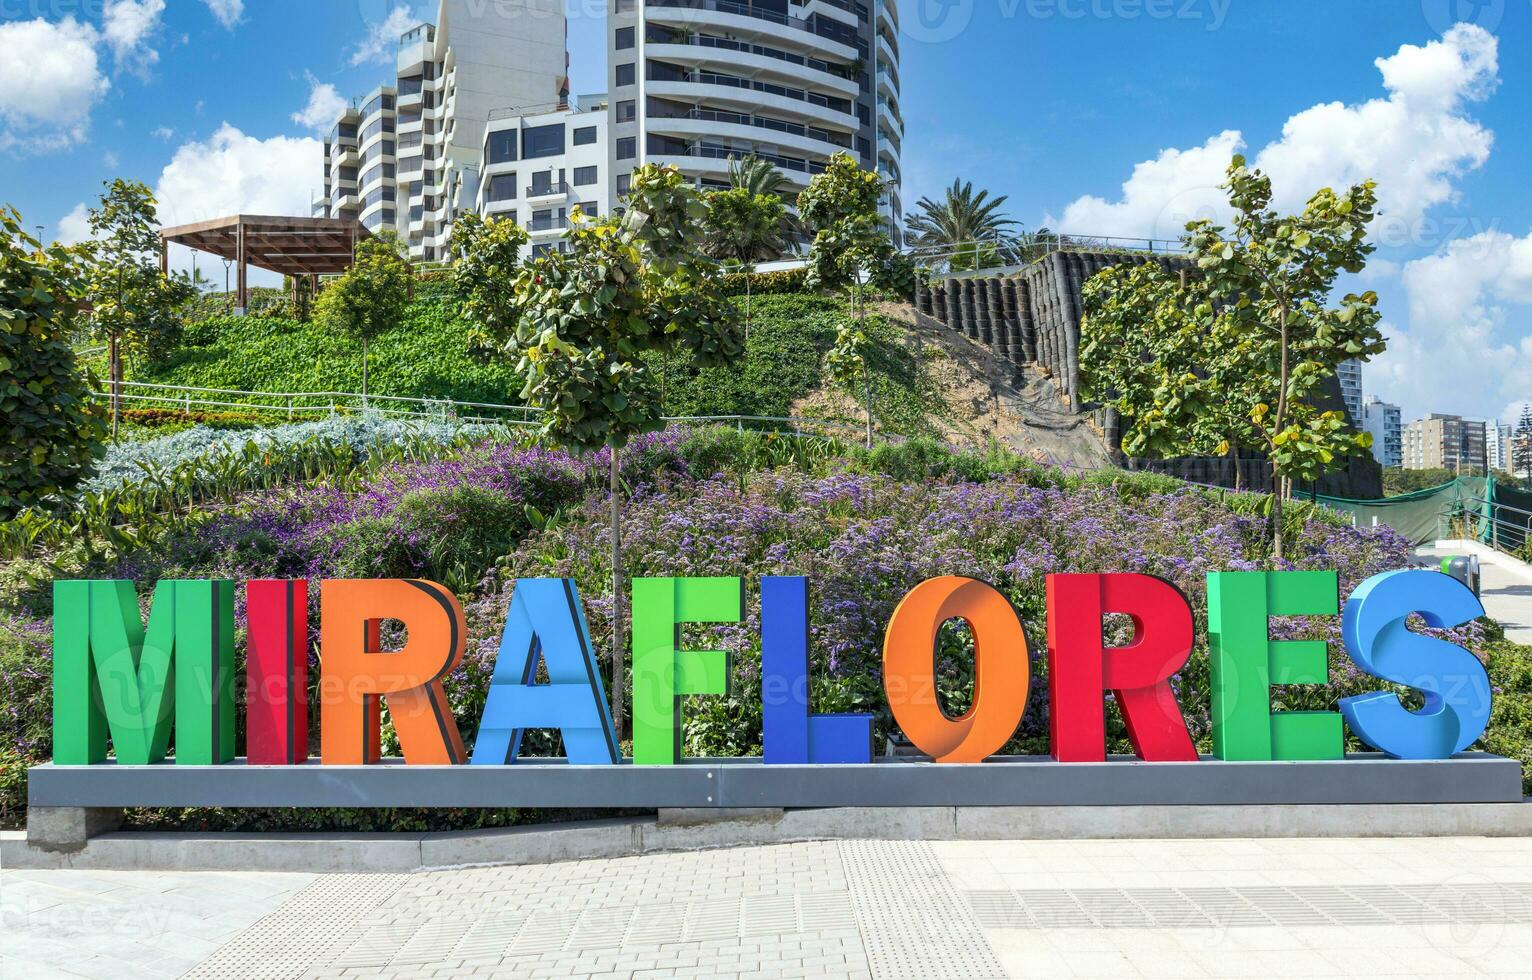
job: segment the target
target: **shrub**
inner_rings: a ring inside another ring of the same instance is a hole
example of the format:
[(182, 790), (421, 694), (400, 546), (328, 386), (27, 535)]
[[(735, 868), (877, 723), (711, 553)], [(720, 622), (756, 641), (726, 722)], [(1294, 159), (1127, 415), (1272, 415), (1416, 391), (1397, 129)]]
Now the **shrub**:
[(87, 472), (92, 458), (101, 452), (105, 428), (88, 404), (89, 386), (67, 337), (75, 322), (76, 301), (82, 285), (80, 269), (70, 253), (56, 246), (47, 251), (24, 233), (18, 212), (0, 208), (0, 421), (0, 439), (6, 447), (0, 466), (0, 521), (10, 520), (18, 511), (69, 492)]
[(805, 293), (806, 287), (807, 268), (797, 268), (754, 273), (734, 272), (723, 274), (720, 278), (722, 293), (727, 296), (745, 296), (746, 284), (748, 277), (751, 295), (756, 297), (773, 294)]

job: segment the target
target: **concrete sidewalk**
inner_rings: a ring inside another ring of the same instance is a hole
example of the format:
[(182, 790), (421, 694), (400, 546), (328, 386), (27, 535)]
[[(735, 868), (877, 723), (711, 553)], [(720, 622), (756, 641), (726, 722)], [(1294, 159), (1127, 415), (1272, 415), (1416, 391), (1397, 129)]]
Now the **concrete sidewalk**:
[(1532, 839), (1458, 838), (995, 841), (848, 841), (786, 844), (513, 867), (486, 867), (405, 874), (303, 875), (118, 872), (0, 872), (0, 976), (15, 977), (262, 977), (717, 977), (842, 976), (934, 980), (965, 977), (1527, 976), (1532, 959)]
[(1532, 566), (1480, 544), (1460, 541), (1439, 541), (1434, 546), (1417, 548), (1415, 553), (1427, 564), (1437, 568), (1441, 557), (1471, 555), (1479, 556), (1481, 572), (1481, 600), (1488, 616), (1503, 625), (1508, 639), (1519, 644), (1532, 645)]

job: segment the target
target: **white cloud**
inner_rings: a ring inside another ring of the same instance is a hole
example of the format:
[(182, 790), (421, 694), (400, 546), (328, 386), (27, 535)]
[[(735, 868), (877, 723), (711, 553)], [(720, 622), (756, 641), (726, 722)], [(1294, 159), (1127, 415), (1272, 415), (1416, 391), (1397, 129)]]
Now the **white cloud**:
[(190, 141), (179, 147), (159, 177), (155, 190), (162, 224), (173, 225), (212, 219), (237, 213), (306, 216), (310, 213), (311, 195), (321, 178), (323, 144), (314, 138), (277, 136), (261, 140), (225, 122), (207, 141)]
[(340, 95), (336, 87), (329, 83), (322, 83), (311, 73), (304, 73), (310, 85), (309, 99), (305, 107), (290, 116), (293, 122), (313, 130), (323, 132), (331, 128), (347, 105), (346, 99)]
[[(1279, 139), (1259, 149), (1252, 163), (1272, 176), (1275, 206), (1296, 211), (1319, 186), (1341, 187), (1370, 178), (1378, 180), (1380, 225), (1374, 232), (1389, 241), (1402, 234), (1407, 242), (1428, 209), (1455, 199), (1454, 179), (1483, 165), (1489, 154), (1494, 135), (1465, 113), (1467, 104), (1486, 98), (1498, 83), (1497, 40), (1480, 27), (1461, 23), (1425, 46), (1403, 45), (1394, 55), (1376, 60), (1387, 95), (1354, 106), (1335, 102), (1313, 106), (1287, 119)], [(1246, 144), (1242, 132), (1230, 129), (1191, 149), (1169, 149), (1135, 167), (1116, 202), (1089, 195), (1068, 204), (1060, 218), (1049, 217), (1050, 226), (1081, 234), (1176, 238), (1189, 218), (1227, 215), (1222, 193), (1217, 190), (1230, 156)]]
[(386, 63), (394, 59), (400, 37), (419, 22), (417, 17), (408, 4), (396, 4), (384, 20), (371, 23), (366, 36), (353, 51), (350, 58), (351, 66), (357, 66), (371, 62)]
[(244, 0), (204, 0), (215, 18), (227, 29), (232, 30), (240, 20), (244, 11)]
[[(190, 141), (179, 147), (158, 178), (155, 190), (162, 225), (170, 226), (240, 214), (307, 216), (311, 213), (311, 196), (321, 179), (323, 149), (321, 141), (305, 137), (275, 136), (264, 140), (247, 135), (226, 121), (207, 141)], [(193, 259), (189, 250), (172, 247), (170, 257), (172, 268), (189, 272)], [(275, 276), (251, 269), (252, 284), (274, 284)], [(218, 261), (202, 254), (197, 261), (205, 271)]]
[(54, 24), (41, 19), (0, 24), (0, 151), (41, 152), (62, 149), (85, 141), (91, 108), (111, 87), (99, 68), (96, 47), (98, 33), (90, 26), (68, 17)]
[(68, 245), (84, 241), (92, 237), (87, 206), (84, 202), (78, 204), (57, 223), (55, 235), (60, 243)]
[(175, 136), (175, 130), (167, 126), (161, 126), (152, 131), (152, 135), (156, 138), (166, 142), (172, 141)]
[(1525, 335), (1525, 325), (1532, 316), (1532, 233), (1520, 239), (1503, 232), (1491, 231), (1453, 241), (1435, 254), (1406, 263), (1401, 273), (1409, 314), (1408, 327), (1387, 326), (1389, 349), (1367, 366), (1367, 388), (1402, 405), (1408, 419), (1430, 411), (1454, 411), (1482, 416), (1532, 395), (1532, 336)]
[(159, 60), (159, 53), (148, 44), (150, 37), (158, 30), (165, 5), (165, 0), (107, 0), (103, 12), (102, 36), (112, 51), (118, 71), (127, 71), (143, 78)]

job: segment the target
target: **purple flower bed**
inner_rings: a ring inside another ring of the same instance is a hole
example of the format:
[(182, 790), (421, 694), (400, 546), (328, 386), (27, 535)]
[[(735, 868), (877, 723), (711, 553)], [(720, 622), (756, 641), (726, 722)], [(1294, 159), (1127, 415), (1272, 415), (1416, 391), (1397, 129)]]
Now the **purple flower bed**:
[[(748, 582), (745, 623), (687, 630), (687, 642), (724, 648), (734, 654), (735, 696), (691, 699), (688, 705), (688, 751), (697, 755), (759, 752), (759, 607), (753, 582), (761, 575), (806, 575), (812, 580), (812, 670), (816, 710), (875, 712), (880, 736), (891, 729), (879, 679), (883, 627), (901, 596), (924, 578), (953, 573), (986, 579), (1002, 590), (1020, 611), (1033, 646), (1034, 702), (1012, 751), (1046, 752), (1044, 576), (1052, 572), (1137, 571), (1165, 577), (1192, 599), (1200, 643), (1178, 684), (1193, 732), (1205, 746), (1208, 733), (1205, 575), (1210, 570), (1271, 567), (1263, 519), (1238, 513), (1215, 495), (1152, 477), (1094, 481), (1029, 470), (970, 483), (950, 478), (900, 481), (868, 470), (865, 458), (829, 462), (815, 471), (718, 466), (717, 438), (699, 455), (684, 432), (639, 439), (625, 451), (624, 561), (629, 575), (742, 575)], [(449, 682), (450, 701), (469, 740), (482, 707), (514, 578), (571, 575), (580, 587), (597, 652), (610, 671), (611, 602), (606, 454), (581, 460), (559, 451), (486, 445), (434, 461), (406, 464), (359, 485), (317, 486), (250, 498), (213, 516), (197, 530), (87, 570), (92, 577), (133, 577), (144, 589), (158, 578), (427, 576), (452, 586), (464, 601), (470, 628), (468, 656)], [(0, 746), (37, 758), (46, 755), (47, 617), (22, 615), (0, 622), (9, 652), (0, 661)], [(1286, 568), (1340, 569), (1342, 597), (1365, 576), (1409, 564), (1410, 546), (1388, 527), (1355, 529), (1315, 515), (1294, 538)], [(1274, 636), (1325, 638), (1332, 643), (1332, 684), (1275, 691), (1281, 708), (1331, 709), (1337, 696), (1377, 686), (1357, 673), (1340, 647), (1336, 617), (1277, 622)], [(949, 708), (960, 711), (969, 695), (972, 647), (962, 630), (950, 630), (939, 657), (940, 690)], [(1116, 750), (1126, 749), (1124, 732), (1115, 718), (1109, 728)], [(1472, 625), (1455, 634), (1475, 646), (1484, 639)], [(557, 741), (546, 736), (528, 746), (555, 752)]]

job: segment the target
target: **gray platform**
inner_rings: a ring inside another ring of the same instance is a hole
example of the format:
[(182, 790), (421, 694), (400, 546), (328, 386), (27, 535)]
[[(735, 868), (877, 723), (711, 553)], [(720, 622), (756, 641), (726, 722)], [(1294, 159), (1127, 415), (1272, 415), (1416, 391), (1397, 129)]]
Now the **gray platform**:
[(765, 766), (757, 760), (690, 760), (678, 766), (578, 766), (549, 762), (489, 767), (408, 766), (395, 762), (371, 766), (248, 767), (242, 761), (222, 766), (38, 766), (29, 771), (29, 805), (37, 807), (239, 806), (258, 807), (617, 807), (643, 808), (1239, 805), (1292, 804), (1505, 803), (1523, 799), (1520, 762), (1484, 753), (1465, 753), (1448, 760), (1403, 761), (1362, 753), (1340, 761), (1147, 763), (1126, 757), (1095, 763), (1060, 764), (1047, 757), (1000, 757), (976, 766), (888, 760), (866, 765)]

